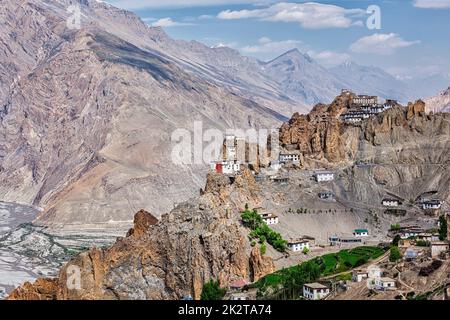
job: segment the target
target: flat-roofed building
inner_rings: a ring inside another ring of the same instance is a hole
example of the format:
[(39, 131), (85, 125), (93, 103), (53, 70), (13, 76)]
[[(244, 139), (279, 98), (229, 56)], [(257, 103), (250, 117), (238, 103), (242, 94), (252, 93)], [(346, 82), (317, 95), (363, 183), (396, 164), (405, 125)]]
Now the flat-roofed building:
[(330, 294), (330, 290), (328, 286), (318, 283), (308, 283), (310, 284), (305, 284), (303, 287), (303, 296), (305, 299), (312, 300), (321, 300), (328, 296)]

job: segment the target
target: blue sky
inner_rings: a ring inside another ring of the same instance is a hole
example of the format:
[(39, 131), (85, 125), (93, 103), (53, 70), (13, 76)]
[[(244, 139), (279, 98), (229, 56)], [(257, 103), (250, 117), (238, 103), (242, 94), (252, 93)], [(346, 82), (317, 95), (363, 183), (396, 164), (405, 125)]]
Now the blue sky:
[[(242, 54), (256, 57), (262, 60), (270, 60), (286, 51), (295, 47), (308, 54), (325, 66), (331, 66), (347, 61), (353, 61), (365, 65), (375, 65), (383, 68), (396, 76), (407, 77), (418, 77), (436, 74), (450, 74), (450, 0), (406, 0), (362, 1), (358, 0), (305, 2), (301, 1), (237, 0), (107, 0), (112, 4), (135, 12), (151, 25), (162, 26), (169, 35), (177, 39), (196, 40), (211, 46), (218, 45), (226, 45), (239, 50)], [(381, 29), (368, 29), (367, 20), (371, 15), (366, 12), (370, 5), (377, 5), (380, 9)]]

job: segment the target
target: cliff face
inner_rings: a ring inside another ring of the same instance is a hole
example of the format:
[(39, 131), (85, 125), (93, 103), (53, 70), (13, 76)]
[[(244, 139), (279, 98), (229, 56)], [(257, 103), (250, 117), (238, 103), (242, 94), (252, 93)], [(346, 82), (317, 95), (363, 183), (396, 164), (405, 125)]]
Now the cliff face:
[[(242, 279), (252, 281), (276, 270), (271, 258), (261, 256), (257, 248), (251, 249), (247, 236), (249, 232), (241, 225), (239, 208), (246, 203), (256, 205), (259, 200), (253, 188), (255, 182), (249, 172), (245, 172), (234, 184), (221, 182), (217, 175), (211, 174), (208, 178), (208, 187), (204, 195), (179, 206), (170, 213), (162, 216), (161, 220), (156, 224), (153, 216), (143, 211), (136, 215), (134, 227), (127, 237), (119, 239), (113, 246), (107, 249), (93, 249), (79, 255), (62, 268), (58, 280), (40, 280), (33, 285), (28, 283), (19, 288), (10, 295), (11, 299), (178, 299), (185, 295), (191, 295), (198, 300), (200, 296), (203, 284), (211, 279), (218, 279), (222, 286), (226, 286), (233, 280)], [(74, 268), (81, 271), (81, 290), (71, 290), (67, 285)]]
[[(343, 95), (338, 97), (329, 105), (317, 104), (308, 115), (294, 114), (290, 121), (282, 126), (280, 132), (280, 141), (282, 145), (288, 149), (300, 150), (303, 156), (303, 165), (307, 165), (305, 161), (312, 160), (323, 160), (335, 163), (345, 160), (344, 139), (342, 133), (343, 125), (339, 120), (339, 116), (349, 107), (350, 96)], [(310, 162), (309, 165), (314, 165)]]
[(75, 1), (68, 0), (22, 1), (3, 0), (0, 10), (0, 21), (7, 21), (0, 31), (0, 179), (0, 197), (2, 201), (32, 204), (45, 209), (36, 222), (58, 230), (80, 232), (109, 228), (120, 232), (127, 230), (132, 223), (133, 214), (141, 208), (148, 210), (158, 217), (172, 208), (175, 201), (180, 202), (197, 195), (204, 182), (207, 165), (175, 165), (171, 160), (171, 134), (177, 129), (193, 130), (193, 121), (202, 121), (204, 129), (249, 128), (271, 126), (283, 118), (277, 112), (235, 94), (194, 73), (157, 50), (156, 42), (163, 46), (166, 36), (162, 30), (150, 28), (135, 15), (98, 1), (79, 1), (82, 14), (81, 29), (71, 29), (66, 26), (67, 7)]
[(446, 113), (427, 115), (425, 103), (420, 100), (405, 107), (398, 105), (358, 124), (345, 124), (338, 117), (348, 106), (348, 98), (344, 95), (339, 97), (330, 105), (317, 105), (309, 115), (295, 114), (291, 120), (283, 125), (281, 129), (280, 140), (286, 149), (301, 150), (301, 164), (304, 169), (314, 169), (318, 168), (339, 169), (346, 168), (339, 182), (342, 195), (350, 201), (370, 203), (376, 202), (390, 192), (406, 199), (415, 199), (423, 193), (436, 190), (436, 197), (446, 200), (450, 195), (448, 189), (450, 174), (448, 164), (450, 160), (450, 114)]
[[(159, 221), (143, 210), (135, 216), (135, 225), (126, 238), (119, 239), (112, 247), (105, 249), (93, 249), (77, 256), (62, 268), (57, 280), (40, 280), (33, 285), (25, 284), (10, 295), (12, 299), (176, 299), (189, 294), (199, 299), (204, 282), (217, 278), (222, 286), (226, 286), (232, 281), (239, 279), (254, 281), (275, 270), (274, 262), (270, 257), (262, 256), (257, 248), (252, 249), (248, 239), (248, 230), (242, 226), (240, 212), (246, 203), (251, 207), (270, 207), (285, 201), (286, 208), (298, 207), (298, 193), (314, 207), (317, 200), (306, 199), (322, 188), (309, 179), (293, 182), (284, 194), (269, 182), (257, 183), (248, 169), (233, 179), (211, 172), (201, 196), (179, 205), (168, 214), (163, 215)], [(336, 170), (336, 179), (329, 185), (341, 204), (357, 209), (355, 226), (361, 223), (362, 211), (380, 207), (381, 199), (388, 194), (395, 194), (409, 202), (424, 193), (433, 191), (436, 197), (449, 202), (450, 164), (450, 114), (426, 115), (424, 102), (418, 101), (405, 107), (396, 106), (357, 125), (349, 125), (339, 121), (339, 115), (346, 110), (348, 100), (340, 96), (332, 105), (317, 105), (309, 116), (295, 115), (281, 130), (281, 140), (286, 148), (302, 150), (302, 167), (309, 169), (323, 167)], [(79, 270), (81, 278), (79, 290), (68, 288), (73, 270)], [(336, 219), (335, 224), (343, 223), (344, 212), (326, 219)], [(317, 219), (307, 215), (295, 215), (296, 219)], [(305, 230), (315, 222), (311, 221), (301, 227)], [(386, 226), (391, 221), (389, 217), (384, 217)], [(295, 219), (290, 215), (285, 215), (282, 219)]]

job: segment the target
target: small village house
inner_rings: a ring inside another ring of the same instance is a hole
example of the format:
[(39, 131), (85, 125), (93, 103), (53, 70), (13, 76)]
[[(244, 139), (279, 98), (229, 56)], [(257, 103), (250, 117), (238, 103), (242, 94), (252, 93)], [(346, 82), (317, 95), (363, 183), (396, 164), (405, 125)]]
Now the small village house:
[(387, 277), (381, 277), (375, 279), (375, 287), (376, 289), (384, 291), (389, 290), (395, 290), (396, 288), (396, 283), (394, 279)]
[(369, 278), (374, 279), (381, 278), (383, 274), (382, 270), (377, 266), (376, 265), (372, 265), (367, 268)]
[(280, 153), (279, 156), (279, 163), (283, 164), (290, 163), (299, 163), (300, 159), (300, 155), (297, 153)]
[(320, 199), (325, 200), (330, 200), (334, 198), (334, 194), (332, 192), (328, 191), (324, 192), (320, 192), (318, 196), (319, 196)]
[(262, 220), (268, 225), (275, 225), (279, 223), (279, 217), (276, 215), (269, 213), (262, 213), (261, 215), (260, 213)]
[(415, 260), (418, 256), (418, 252), (414, 249), (412, 248), (408, 248), (405, 252), (404, 258), (408, 261)]
[(352, 104), (356, 106), (362, 106), (377, 105), (378, 103), (378, 98), (377, 96), (359, 95), (352, 99)]
[(305, 239), (301, 238), (303, 239), (292, 239), (288, 241), (288, 247), (291, 251), (296, 252), (301, 252), (306, 249), (309, 250), (310, 250), (310, 244), (309, 240)]
[(367, 279), (368, 279), (369, 275), (367, 271), (359, 270), (354, 270), (352, 274), (352, 281), (357, 282), (361, 282)]
[(398, 244), (398, 247), (401, 248), (408, 248), (412, 246), (412, 241), (409, 239), (401, 239)]
[(230, 300), (235, 301), (242, 301), (249, 300), (249, 295), (246, 293), (234, 293), (230, 295)]
[(321, 300), (328, 296), (330, 294), (330, 290), (329, 287), (319, 283), (312, 283), (308, 284), (303, 285), (303, 296), (305, 299), (312, 300)]
[(411, 226), (407, 227), (403, 227), (396, 233), (400, 235), (401, 239), (404, 239), (415, 238), (421, 234), (422, 234), (425, 232), (423, 228), (415, 226)]
[(343, 236), (333, 235), (329, 237), (329, 241), (331, 246), (342, 245), (349, 245), (358, 244), (362, 243), (362, 237), (347, 236)]
[(233, 281), (229, 284), (229, 289), (232, 290), (241, 290), (248, 284), (246, 280), (242, 279), (238, 279)]
[(219, 161), (217, 162), (213, 162), (211, 165), (211, 169), (218, 173), (222, 174), (231, 175), (237, 174), (241, 172), (241, 165), (239, 161)]
[(433, 258), (437, 257), (442, 253), (447, 252), (449, 249), (449, 243), (445, 241), (436, 241), (431, 243), (431, 257)]
[(279, 184), (288, 184), (289, 180), (289, 178), (287, 177), (276, 177), (272, 180), (275, 180), (273, 181)]
[(314, 175), (317, 182), (324, 182), (333, 181), (334, 179), (334, 173), (326, 171), (321, 171), (323, 172), (316, 172)]
[(423, 210), (437, 210), (441, 208), (442, 204), (443, 203), (439, 200), (426, 200), (422, 202), (422, 206)]
[(353, 236), (356, 237), (365, 237), (369, 236), (369, 233), (367, 229), (355, 229), (353, 232)]
[(382, 202), (383, 206), (388, 207), (398, 207), (400, 205), (400, 201), (395, 199), (383, 199)]

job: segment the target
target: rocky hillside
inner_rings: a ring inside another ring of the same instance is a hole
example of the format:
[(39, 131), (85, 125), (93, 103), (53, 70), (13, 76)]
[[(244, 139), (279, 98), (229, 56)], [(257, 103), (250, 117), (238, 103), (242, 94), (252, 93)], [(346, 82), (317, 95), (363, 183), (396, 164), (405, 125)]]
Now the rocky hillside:
[[(210, 48), (202, 44), (171, 39), (162, 29), (149, 27), (134, 14), (95, 0), (79, 0), (82, 16), (80, 29), (68, 28), (67, 23), (70, 14), (67, 10), (74, 0), (30, 0), (24, 1), (4, 0), (0, 9), (0, 20), (4, 22), (0, 34), (0, 177), (0, 201), (33, 204), (44, 209), (37, 222), (61, 231), (78, 230), (128, 229), (132, 222), (132, 214), (143, 207), (157, 216), (172, 209), (173, 205), (197, 195), (203, 184), (208, 164), (179, 166), (171, 164), (171, 133), (178, 128), (192, 129), (194, 121), (201, 120), (205, 129), (212, 127), (222, 130), (235, 127), (242, 129), (279, 125), (295, 111), (309, 111), (308, 102), (331, 100), (342, 87), (350, 87), (346, 80), (321, 67), (310, 58), (296, 51), (288, 53), (266, 64), (243, 56), (230, 48)], [(366, 87), (368, 91), (381, 92), (375, 88)]]
[(341, 184), (342, 193), (350, 200), (376, 204), (387, 194), (394, 194), (409, 201), (426, 192), (436, 191), (436, 196), (444, 200), (449, 198), (450, 171), (448, 166), (450, 159), (448, 151), (450, 147), (450, 114), (446, 113), (427, 115), (425, 111), (425, 103), (420, 100), (405, 107), (398, 105), (359, 124), (345, 124), (338, 117), (348, 109), (350, 96), (342, 95), (336, 98), (331, 105), (316, 105), (309, 115), (295, 114), (292, 119), (281, 127), (280, 140), (284, 148), (301, 151), (301, 166), (306, 169), (324, 168), (333, 169), (347, 168)]
[(82, 1), (82, 29), (71, 29), (66, 26), (67, 8), (72, 1), (20, 1), (4, 0), (0, 9), (1, 21), (8, 21), (0, 33), (1, 56), (0, 127), (0, 180), (0, 197), (3, 201), (33, 204), (44, 209), (37, 222), (57, 228), (79, 230), (111, 228), (130, 228), (133, 213), (142, 208), (155, 212), (157, 216), (173, 207), (174, 202), (180, 202), (198, 194), (198, 190), (203, 186), (207, 165), (177, 166), (171, 163), (171, 133), (178, 128), (192, 129), (193, 121), (203, 121), (204, 129), (212, 127), (224, 130), (230, 127), (248, 128), (275, 124), (284, 119), (279, 113), (236, 94), (184, 69), (170, 58), (151, 48), (150, 44), (157, 41), (160, 31), (148, 27), (135, 15), (96, 1)]
[(427, 99), (426, 102), (427, 112), (450, 112), (450, 86), (449, 88), (442, 92), (437, 96)]
[[(247, 168), (233, 180), (225, 176), (213, 173), (208, 174), (206, 184), (201, 196), (182, 203), (159, 220), (142, 210), (135, 217), (134, 228), (130, 230), (125, 238), (119, 238), (112, 247), (105, 249), (92, 249), (77, 256), (62, 268), (57, 279), (40, 279), (35, 284), (26, 283), (11, 294), (9, 299), (178, 299), (188, 294), (199, 299), (203, 284), (212, 279), (218, 279), (223, 287), (238, 279), (253, 281), (284, 265), (279, 263), (285, 256), (270, 249), (265, 257), (261, 256), (258, 246), (252, 248), (248, 238), (249, 230), (243, 227), (240, 214), (246, 203), (253, 207), (262, 207), (280, 215), (280, 224), (273, 228), (285, 236), (311, 235), (320, 241), (328, 235), (364, 226), (378, 239), (384, 239), (390, 225), (404, 219), (411, 221), (429, 221), (414, 205), (414, 200), (423, 193), (430, 192), (448, 203), (450, 178), (449, 160), (450, 114), (426, 115), (423, 101), (412, 103), (405, 107), (398, 105), (362, 123), (350, 125), (342, 122), (338, 116), (348, 108), (350, 96), (341, 95), (330, 105), (317, 105), (309, 115), (296, 115), (280, 129), (280, 139), (285, 149), (300, 150), (302, 157), (300, 166), (304, 169), (327, 168), (336, 172), (336, 180), (326, 186), (335, 194), (336, 202), (325, 203), (316, 197), (324, 186), (313, 182), (308, 172), (294, 167), (285, 172), (290, 178), (288, 185), (281, 185), (268, 179), (257, 182)], [(387, 195), (395, 195), (403, 199), (410, 212), (403, 218), (385, 213), (380, 200)], [(81, 289), (67, 288), (68, 277), (75, 270), (81, 270)], [(308, 208), (309, 214), (294, 213), (292, 208)], [(291, 264), (299, 263), (296, 255), (283, 262)]]
[[(217, 278), (224, 287), (232, 281), (240, 279), (252, 281), (276, 270), (271, 258), (261, 256), (259, 248), (251, 248), (248, 238), (248, 230), (243, 227), (240, 218), (240, 209), (244, 203), (255, 204), (259, 202), (257, 185), (249, 171), (245, 171), (231, 186), (227, 177), (213, 174), (209, 175), (204, 195), (192, 201), (182, 204), (156, 222), (151, 214), (141, 211), (136, 215), (133, 229), (129, 231), (127, 237), (119, 239), (110, 249), (94, 249), (79, 255), (62, 268), (59, 279), (53, 280), (40, 279), (34, 284), (27, 283), (13, 292), (8, 299), (179, 299), (187, 295), (199, 299), (204, 282)], [(81, 290), (73, 290), (67, 287), (67, 277), (75, 267), (81, 271)]]

